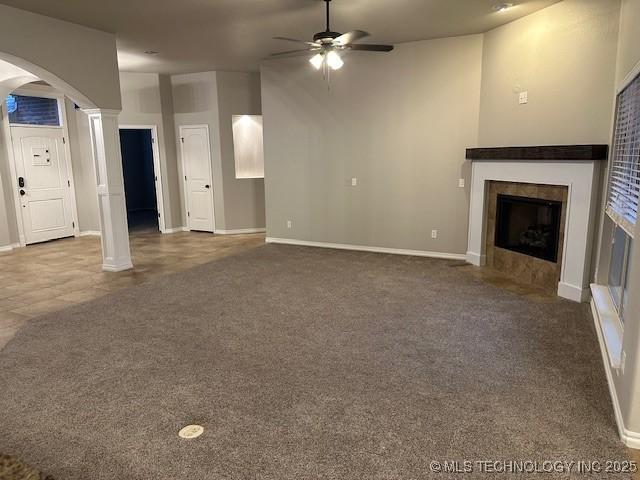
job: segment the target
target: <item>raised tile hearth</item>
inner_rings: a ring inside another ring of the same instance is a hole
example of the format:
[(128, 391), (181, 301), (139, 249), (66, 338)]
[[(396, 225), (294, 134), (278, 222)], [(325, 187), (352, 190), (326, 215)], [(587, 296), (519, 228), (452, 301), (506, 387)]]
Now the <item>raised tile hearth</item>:
[[(491, 149), (495, 158), (478, 158), (486, 155), (468, 155), (472, 161), (472, 174), (467, 261), (477, 266), (490, 265), (499, 270), (527, 279), (543, 288), (556, 290), (559, 296), (580, 302), (590, 299), (589, 282), (592, 271), (591, 259), (598, 204), (598, 188), (600, 181), (602, 157), (606, 155), (606, 149), (588, 158), (562, 160), (562, 158), (525, 159), (536, 147), (527, 147), (529, 153), (512, 160), (502, 158), (501, 149)], [(495, 203), (499, 193), (530, 198), (540, 198), (563, 202), (560, 223), (560, 236), (556, 263), (495, 246), (494, 239), (496, 211)], [(544, 150), (562, 155), (563, 149)]]

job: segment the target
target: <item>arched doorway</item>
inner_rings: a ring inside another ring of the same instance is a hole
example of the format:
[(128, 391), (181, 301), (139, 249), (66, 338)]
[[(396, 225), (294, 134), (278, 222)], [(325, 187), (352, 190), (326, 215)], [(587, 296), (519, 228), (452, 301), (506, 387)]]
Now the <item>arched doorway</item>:
[[(119, 113), (119, 109), (103, 109), (68, 82), (41, 67), (12, 55), (0, 52), (0, 101), (4, 102), (7, 94), (24, 84), (38, 80), (42, 80), (64, 94), (82, 108), (83, 112), (87, 114), (89, 123), (92, 155), (95, 169), (103, 259), (103, 270), (115, 272), (132, 268), (126, 213), (117, 117)], [(0, 230), (8, 231), (7, 219), (0, 214)], [(12, 188), (17, 189), (15, 182), (25, 182), (24, 178), (10, 179)], [(26, 189), (19, 188), (14, 195), (28, 195)], [(32, 152), (34, 159), (41, 155)]]

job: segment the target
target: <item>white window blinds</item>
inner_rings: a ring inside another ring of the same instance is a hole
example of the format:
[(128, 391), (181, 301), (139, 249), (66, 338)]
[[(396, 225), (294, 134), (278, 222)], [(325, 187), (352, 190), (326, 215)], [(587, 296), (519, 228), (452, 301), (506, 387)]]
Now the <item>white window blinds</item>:
[(635, 78), (619, 95), (616, 112), (616, 121), (607, 207), (607, 214), (632, 237), (637, 219), (640, 193), (640, 76)]

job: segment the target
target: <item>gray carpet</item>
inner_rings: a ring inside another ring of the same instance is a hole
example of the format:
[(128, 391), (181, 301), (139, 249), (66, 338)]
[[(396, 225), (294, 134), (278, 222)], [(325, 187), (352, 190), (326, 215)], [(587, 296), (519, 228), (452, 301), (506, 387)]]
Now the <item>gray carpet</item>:
[[(430, 462), (449, 460), (610, 460), (627, 458), (617, 435), (589, 307), (569, 302), (536, 303), (475, 279), (466, 268), (451, 268), (450, 261), (270, 245), (170, 276), (28, 322), (0, 354), (0, 452), (16, 455), (61, 480), (166, 479), (385, 479), (460, 478), (430, 471)], [(179, 440), (177, 430), (193, 422), (206, 426), (205, 434), (197, 440)]]

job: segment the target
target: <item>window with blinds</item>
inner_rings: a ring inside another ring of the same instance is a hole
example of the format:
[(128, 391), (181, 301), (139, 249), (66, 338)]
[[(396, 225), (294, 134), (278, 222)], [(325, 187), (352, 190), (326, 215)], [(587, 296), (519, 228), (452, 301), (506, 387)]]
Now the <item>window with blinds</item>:
[(10, 95), (11, 99), (7, 98), (7, 105), (9, 116), (9, 123), (17, 125), (61, 126), (59, 111), (58, 100), (54, 98), (47, 98), (17, 95)]
[(607, 207), (607, 214), (633, 238), (634, 228), (637, 221), (640, 193), (640, 76), (638, 76), (619, 94), (617, 103), (615, 132), (612, 159)]

